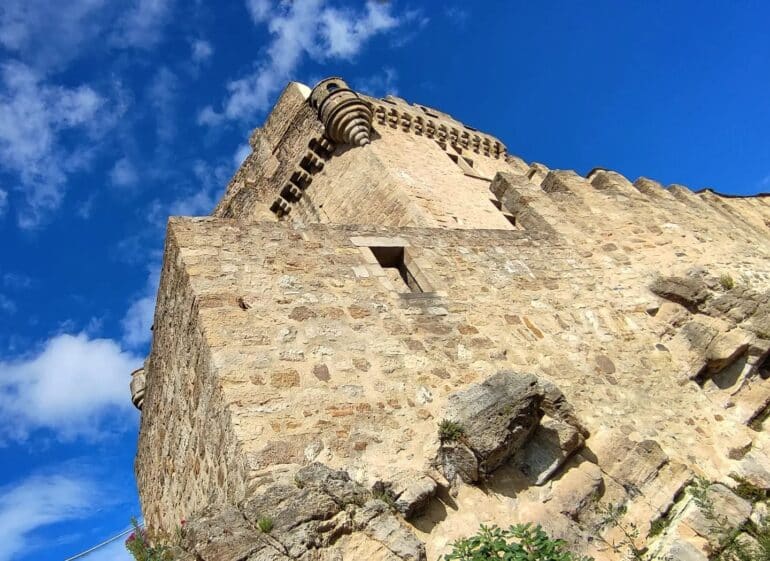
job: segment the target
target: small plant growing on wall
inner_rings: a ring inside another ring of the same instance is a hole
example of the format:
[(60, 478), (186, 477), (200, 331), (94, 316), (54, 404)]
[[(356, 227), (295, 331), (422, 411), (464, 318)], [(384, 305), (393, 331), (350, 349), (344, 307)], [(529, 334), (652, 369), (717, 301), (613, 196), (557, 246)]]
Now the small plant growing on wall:
[(438, 429), (439, 437), (442, 442), (448, 442), (460, 440), (465, 433), (464, 428), (458, 423), (444, 418), (439, 424)]
[(731, 275), (727, 273), (723, 273), (720, 277), (719, 282), (721, 287), (725, 290), (729, 290), (735, 287), (735, 282)]
[(136, 561), (173, 561), (173, 555), (171, 548), (163, 544), (157, 544), (153, 545), (147, 531), (139, 525), (136, 519), (132, 518), (131, 522), (134, 529), (125, 542), (125, 547), (132, 555)]
[(525, 561), (594, 561), (589, 558), (575, 555), (567, 550), (563, 541), (550, 538), (539, 525), (522, 524), (511, 526), (506, 531), (496, 526), (489, 527), (481, 525), (479, 532), (474, 536), (462, 539), (452, 544), (452, 551), (444, 557), (444, 561), (486, 561), (490, 560)]
[(257, 526), (261, 532), (267, 534), (272, 531), (274, 525), (273, 520), (269, 517), (260, 517), (257, 522)]

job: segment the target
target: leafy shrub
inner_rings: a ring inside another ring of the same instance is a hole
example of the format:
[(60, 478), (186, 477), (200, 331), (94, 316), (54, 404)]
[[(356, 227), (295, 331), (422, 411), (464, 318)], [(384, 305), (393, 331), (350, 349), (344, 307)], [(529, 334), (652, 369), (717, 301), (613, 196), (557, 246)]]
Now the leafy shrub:
[(481, 525), (479, 532), (474, 536), (456, 541), (452, 545), (452, 552), (444, 557), (444, 561), (488, 561), (492, 560), (521, 561), (593, 561), (589, 558), (576, 556), (564, 548), (564, 541), (550, 538), (539, 525), (522, 524), (511, 526), (505, 531), (496, 526), (489, 527)]
[(465, 433), (464, 428), (458, 423), (444, 418), (439, 424), (438, 430), (440, 441), (458, 441)]

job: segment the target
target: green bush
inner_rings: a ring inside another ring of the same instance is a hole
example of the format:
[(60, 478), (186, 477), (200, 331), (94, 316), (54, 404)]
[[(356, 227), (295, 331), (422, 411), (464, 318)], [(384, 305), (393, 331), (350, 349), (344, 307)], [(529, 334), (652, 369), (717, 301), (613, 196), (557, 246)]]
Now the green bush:
[(550, 538), (539, 525), (522, 524), (510, 526), (506, 531), (496, 526), (489, 527), (481, 525), (479, 532), (474, 536), (456, 541), (452, 545), (452, 552), (444, 557), (444, 561), (489, 561), (494, 560), (519, 561), (593, 561), (589, 558), (577, 556), (565, 549), (563, 541)]

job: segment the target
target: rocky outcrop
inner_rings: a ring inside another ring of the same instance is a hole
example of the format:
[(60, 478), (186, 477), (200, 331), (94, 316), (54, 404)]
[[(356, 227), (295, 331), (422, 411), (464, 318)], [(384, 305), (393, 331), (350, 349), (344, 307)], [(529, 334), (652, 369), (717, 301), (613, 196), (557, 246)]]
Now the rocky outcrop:
[[(514, 462), (524, 474), (532, 479), (535, 484), (543, 485), (572, 454), (584, 445), (584, 436), (588, 433), (561, 392), (554, 384), (527, 373), (501, 371), (484, 381), (449, 396), (445, 419), (455, 427), (455, 435), (443, 435), (436, 462), (451, 485), (458, 478), (466, 482), (475, 482), (486, 478), (506, 461), (515, 456)], [(546, 411), (550, 416), (541, 424)]]
[(424, 545), (384, 502), (373, 498), (367, 490), (351, 481), (345, 471), (335, 471), (317, 463), (304, 467), (297, 472), (293, 483), (278, 483), (268, 486), (242, 502), (239, 506), (214, 509), (204, 512), (186, 524), (177, 554), (177, 559), (194, 559), (198, 561), (241, 561), (338, 560), (360, 558), (358, 552), (366, 551), (367, 559), (385, 561), (425, 561)]

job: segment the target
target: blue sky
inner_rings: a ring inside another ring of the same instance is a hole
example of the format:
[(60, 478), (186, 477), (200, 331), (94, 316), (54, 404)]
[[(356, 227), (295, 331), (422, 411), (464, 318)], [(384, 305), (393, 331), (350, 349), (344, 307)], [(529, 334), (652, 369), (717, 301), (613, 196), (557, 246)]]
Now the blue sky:
[[(132, 472), (139, 417), (129, 401), (128, 375), (147, 353), (166, 217), (208, 214), (243, 156), (250, 130), (260, 125), (281, 88), (291, 79), (309, 83), (328, 75), (342, 75), (355, 87), (375, 95), (391, 93), (438, 108), (501, 139), (514, 155), (583, 174), (596, 165), (616, 170), (633, 180), (642, 174), (663, 182), (740, 194), (770, 191), (770, 5), (759, 2), (389, 2), (365, 3), (340, 0), (299, 0), (281, 5), (262, 0), (219, 2), (168, 0), (4, 0), (0, 9), (0, 455), (0, 560), (63, 560), (123, 529), (139, 509)], [(89, 556), (88, 560), (126, 560), (120, 541)]]

